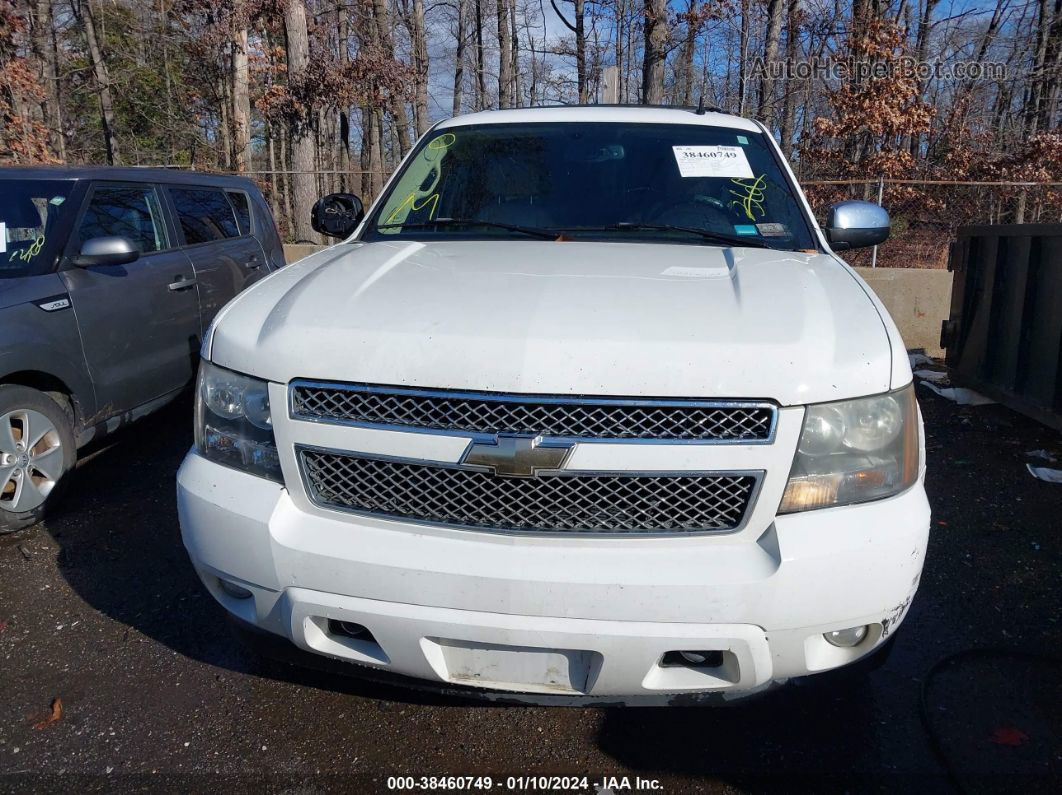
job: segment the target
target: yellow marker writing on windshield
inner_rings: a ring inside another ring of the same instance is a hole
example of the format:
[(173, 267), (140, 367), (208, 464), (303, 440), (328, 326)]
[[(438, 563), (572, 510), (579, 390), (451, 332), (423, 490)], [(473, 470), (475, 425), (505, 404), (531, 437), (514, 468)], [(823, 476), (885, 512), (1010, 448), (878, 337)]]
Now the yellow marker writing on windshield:
[(743, 210), (747, 218), (751, 220), (756, 220), (756, 212), (762, 217), (765, 213), (763, 202), (765, 194), (764, 187), (766, 175), (762, 174), (754, 180), (733, 177), (730, 181), (740, 187), (742, 191), (729, 190), (730, 194), (738, 198), (730, 202), (731, 206), (737, 205)]
[(416, 194), (415, 192), (409, 194), (390, 214), (384, 224), (389, 225), (396, 223), (402, 211), (408, 208), (409, 211), (419, 211), (431, 203), (431, 208), (428, 214), (428, 220), (432, 218), (436, 210), (439, 199), (439, 193), (431, 194), (423, 197), (418, 205)]
[(437, 150), (441, 149), (445, 149), (452, 145), (456, 140), (456, 136), (452, 133), (445, 133), (434, 139), (428, 144), (428, 148)]
[(27, 262), (37, 256), (41, 251), (45, 243), (45, 236), (38, 236), (30, 246), (20, 251), (14, 251), (9, 256), (9, 261), (13, 261), (17, 259)]

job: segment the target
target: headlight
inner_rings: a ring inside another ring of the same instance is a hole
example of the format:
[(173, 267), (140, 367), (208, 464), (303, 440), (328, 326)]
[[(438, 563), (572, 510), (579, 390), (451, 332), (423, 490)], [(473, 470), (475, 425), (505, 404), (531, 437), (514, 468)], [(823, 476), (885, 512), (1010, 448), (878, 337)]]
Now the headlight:
[(282, 477), (276, 445), (271, 423), (267, 382), (217, 367), (204, 360), (200, 366), (196, 395), (195, 443), (197, 451), (206, 458), (221, 464), (282, 483)]
[(919, 474), (919, 437), (918, 416), (913, 384), (891, 393), (862, 399), (808, 406), (798, 449), (779, 511), (785, 513), (862, 502), (892, 496), (913, 485)]

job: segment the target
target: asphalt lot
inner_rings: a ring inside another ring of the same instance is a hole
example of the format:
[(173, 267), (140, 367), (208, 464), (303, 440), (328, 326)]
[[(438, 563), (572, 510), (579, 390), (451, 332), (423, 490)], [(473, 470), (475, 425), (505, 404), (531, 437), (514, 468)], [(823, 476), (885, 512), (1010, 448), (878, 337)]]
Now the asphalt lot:
[[(1026, 452), (1045, 448), (1062, 457), (1060, 435), (997, 406), (960, 408), (920, 388), (929, 452), (928, 488), (934, 512), (930, 551), (920, 590), (887, 665), (863, 679), (827, 686), (790, 687), (745, 704), (723, 708), (578, 709), (473, 705), (261, 661), (231, 637), (221, 611), (200, 586), (182, 550), (175, 511), (174, 474), (191, 441), (191, 409), (186, 399), (120, 434), (80, 466), (58, 511), (43, 525), (0, 540), (0, 789), (251, 790), (312, 792), (321, 790), (384, 791), (388, 776), (577, 774), (657, 779), (663, 792), (783, 789), (874, 790), (900, 784), (945, 791), (949, 788), (918, 719), (919, 691), (933, 662), (952, 652), (979, 646), (1058, 653), (1062, 646), (1062, 486), (1035, 481), (1025, 470)], [(1062, 769), (1062, 677), (1056, 664), (1015, 657), (963, 660), (933, 678), (928, 711), (964, 785), (975, 790), (1056, 790)]]

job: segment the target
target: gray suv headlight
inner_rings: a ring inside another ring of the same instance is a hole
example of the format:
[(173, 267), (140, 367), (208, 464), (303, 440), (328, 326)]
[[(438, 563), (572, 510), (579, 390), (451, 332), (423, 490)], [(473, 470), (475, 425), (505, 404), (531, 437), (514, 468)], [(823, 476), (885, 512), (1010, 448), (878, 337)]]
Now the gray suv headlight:
[(200, 365), (196, 392), (195, 425), (195, 444), (198, 452), (211, 461), (278, 482), (283, 482), (277, 449), (271, 421), (267, 382), (218, 367), (204, 360)]
[(882, 499), (902, 492), (915, 483), (919, 473), (919, 422), (913, 384), (896, 391), (872, 397), (808, 406), (798, 449), (778, 513), (788, 513)]

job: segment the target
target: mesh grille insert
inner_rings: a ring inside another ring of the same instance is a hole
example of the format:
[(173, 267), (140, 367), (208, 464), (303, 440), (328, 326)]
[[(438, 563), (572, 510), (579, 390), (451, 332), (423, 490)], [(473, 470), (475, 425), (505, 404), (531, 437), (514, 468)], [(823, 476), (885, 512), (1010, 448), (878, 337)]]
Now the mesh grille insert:
[(432, 392), (425, 394), (384, 388), (296, 383), (292, 388), (292, 406), (294, 417), (465, 432), (529, 434), (571, 438), (689, 440), (698, 441), (761, 441), (770, 439), (776, 410), (768, 405), (732, 403), (716, 404), (688, 401), (640, 401), (633, 403), (599, 398), (543, 399), (532, 396), (503, 398), (463, 393)]
[(758, 473), (660, 475), (592, 474), (542, 475), (532, 478), (499, 477), (486, 472), (435, 465), (400, 462), (300, 448), (300, 462), (311, 499), (326, 506), (396, 518), (476, 528), (532, 532), (605, 533), (652, 533), (726, 531), (740, 527), (756, 486)]

